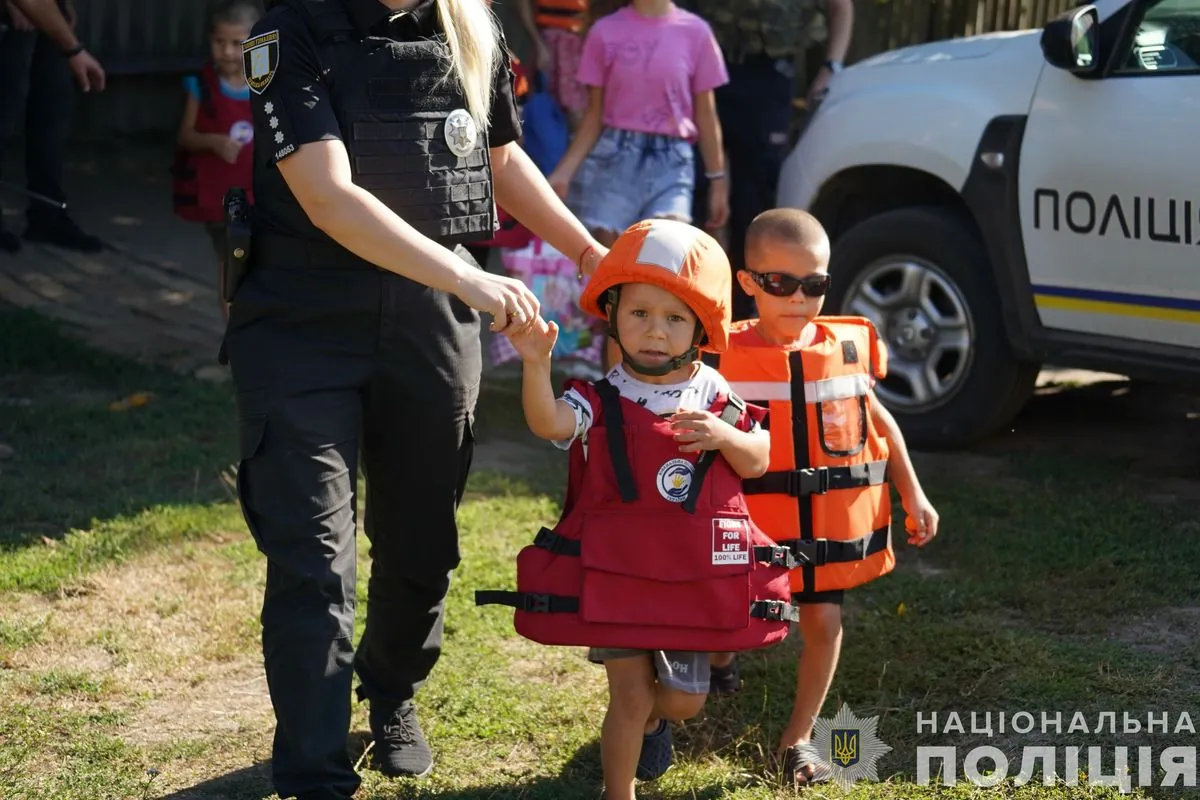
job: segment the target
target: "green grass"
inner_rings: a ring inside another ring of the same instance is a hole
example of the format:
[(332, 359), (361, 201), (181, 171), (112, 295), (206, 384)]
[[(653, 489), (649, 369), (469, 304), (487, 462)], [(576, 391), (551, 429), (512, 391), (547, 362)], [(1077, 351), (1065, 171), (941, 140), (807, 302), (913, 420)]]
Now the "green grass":
[[(219, 476), (235, 454), (231, 390), (99, 355), (73, 344), (31, 314), (0, 314), (0, 396), (30, 400), (0, 407), (0, 440), (16, 451), (0, 470), (0, 797), (60, 800), (106, 797), (268, 798), (270, 725), (265, 718), (220, 735), (191, 730), (161, 739), (139, 721), (175, 694), (217, 685), (231, 666), (260, 659), (257, 616), (264, 567)], [(880, 716), (879, 737), (893, 749), (878, 765), (882, 783), (856, 785), (850, 798), (1083, 798), (1119, 796), (1114, 789), (1038, 785), (944, 788), (915, 785), (917, 746), (996, 744), (1007, 754), (1015, 777), (1024, 745), (1191, 745), (1193, 736), (1066, 734), (1072, 713), (1127, 712), (1194, 712), (1200, 690), (1200, 638), (1175, 609), (1195, 604), (1195, 564), (1200, 562), (1200, 525), (1181, 507), (1149, 502), (1116, 465), (1063, 456), (1001, 456), (990, 474), (943, 468), (922, 477), (942, 517), (942, 535), (922, 552), (900, 543), (897, 572), (848, 597), (841, 664), (822, 714), (829, 718), (846, 702), (858, 716)], [(547, 445), (544, 459), (521, 472), (476, 471), (460, 514), (463, 559), (448, 600), (447, 650), (419, 698), (422, 721), (437, 753), (438, 767), (427, 781), (392, 783), (366, 771), (360, 798), (571, 800), (600, 796), (598, 733), (606, 699), (602, 669), (587, 663), (578, 649), (540, 647), (513, 634), (510, 610), (473, 605), (475, 589), (511, 587), (515, 552), (557, 516), (564, 460)], [(776, 647), (740, 656), (745, 687), (737, 697), (711, 700), (700, 718), (675, 727), (677, 766), (661, 779), (638, 788), (641, 798), (787, 798), (764, 763), (789, 715), (799, 635)], [(1063, 712), (1062, 736), (971, 736), (969, 712)], [(521, 424), (512, 386), (490, 387), (480, 403), (479, 430), (484, 441)], [(113, 413), (106, 404), (140, 390), (156, 394), (145, 408)], [(112, 600), (122, 581), (149, 586), (139, 602)], [(366, 708), (358, 704), (354, 722), (356, 755), (365, 746)], [(360, 541), (359, 608), (364, 608), (369, 556)], [(962, 713), (964, 735), (941, 731), (950, 711)], [(916, 715), (937, 712), (940, 730), (919, 732)], [(218, 692), (208, 703), (236, 712), (238, 696)], [(806, 797), (842, 797), (837, 788), (817, 787)]]

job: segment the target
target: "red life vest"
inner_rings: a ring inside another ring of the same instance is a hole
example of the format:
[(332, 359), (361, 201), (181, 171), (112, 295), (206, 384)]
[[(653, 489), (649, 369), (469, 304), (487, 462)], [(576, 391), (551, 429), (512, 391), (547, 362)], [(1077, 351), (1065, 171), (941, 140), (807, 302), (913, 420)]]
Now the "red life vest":
[(198, 133), (217, 134), (236, 139), (245, 143), (235, 164), (230, 164), (212, 152), (190, 152), (177, 147), (171, 172), (173, 176), (173, 210), (178, 216), (189, 221), (218, 222), (224, 219), (223, 199), (227, 190), (235, 186), (243, 187), (252, 203), (253, 137), (252, 115), (249, 100), (239, 100), (227, 97), (221, 89), (220, 81), (211, 64), (206, 64), (199, 74), (200, 100), (195, 129)]
[[(476, 605), (498, 604), (514, 606), (516, 632), (528, 639), (550, 645), (726, 652), (754, 649), (782, 640), (798, 614), (790, 601), (789, 566), (795, 564), (789, 549), (774, 545), (749, 517), (739, 476), (719, 453), (681, 454), (668, 420), (621, 396), (613, 385), (603, 380), (595, 384), (569, 381), (591, 404), (594, 422), (588, 433), (588, 458), (579, 440), (571, 446), (567, 495), (562, 516), (554, 530), (541, 529), (532, 545), (524, 547), (517, 556), (517, 591), (477, 591)], [(748, 407), (735, 395), (719, 396), (709, 410), (743, 430), (764, 411)]]

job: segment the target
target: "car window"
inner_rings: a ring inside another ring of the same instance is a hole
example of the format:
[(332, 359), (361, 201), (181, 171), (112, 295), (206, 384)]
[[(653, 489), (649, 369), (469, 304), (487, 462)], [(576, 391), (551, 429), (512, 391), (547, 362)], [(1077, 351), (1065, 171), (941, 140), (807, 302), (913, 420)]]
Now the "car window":
[(1159, 0), (1142, 4), (1138, 21), (1124, 58), (1118, 72), (1126, 74), (1136, 73), (1147, 74), (1200, 70), (1200, 0)]

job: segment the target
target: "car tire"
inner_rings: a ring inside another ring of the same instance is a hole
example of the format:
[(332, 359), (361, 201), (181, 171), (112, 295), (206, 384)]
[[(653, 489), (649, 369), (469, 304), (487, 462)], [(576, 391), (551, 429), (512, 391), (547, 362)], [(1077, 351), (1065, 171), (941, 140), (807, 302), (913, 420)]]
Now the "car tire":
[[(960, 306), (965, 313), (965, 332), (956, 334), (968, 342), (962, 360), (965, 366), (955, 366), (954, 385), (932, 401), (913, 403), (888, 387), (900, 379), (891, 374), (877, 385), (876, 393), (893, 414), (911, 447), (928, 450), (961, 448), (991, 434), (1012, 420), (1031, 396), (1041, 365), (1019, 361), (1007, 339), (989, 257), (971, 221), (952, 209), (924, 205), (891, 211), (866, 219), (838, 236), (832, 250), (830, 269), (833, 279), (823, 314), (859, 315), (881, 293), (864, 294), (862, 287), (875, 275), (887, 276), (887, 270), (916, 270), (930, 277), (943, 305)], [(913, 342), (912, 324), (905, 326), (898, 310), (872, 316), (889, 351), (890, 365), (921, 364), (919, 355), (906, 362), (897, 354), (915, 352), (901, 349), (905, 342), (894, 340), (899, 330)]]

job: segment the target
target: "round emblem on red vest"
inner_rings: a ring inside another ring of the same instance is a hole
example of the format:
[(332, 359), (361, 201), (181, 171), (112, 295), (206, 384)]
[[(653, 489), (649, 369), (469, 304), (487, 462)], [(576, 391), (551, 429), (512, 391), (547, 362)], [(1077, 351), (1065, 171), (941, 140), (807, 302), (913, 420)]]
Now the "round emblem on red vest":
[(663, 498), (671, 502), (681, 503), (686, 499), (694, 476), (694, 465), (686, 459), (678, 458), (665, 462), (657, 473), (657, 488)]
[(444, 135), (447, 144), (452, 153), (460, 157), (465, 157), (475, 148), (477, 137), (477, 128), (474, 120), (466, 109), (456, 109), (449, 114), (446, 120)]

